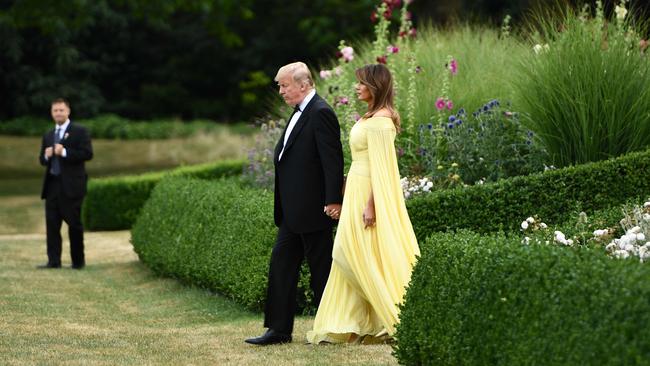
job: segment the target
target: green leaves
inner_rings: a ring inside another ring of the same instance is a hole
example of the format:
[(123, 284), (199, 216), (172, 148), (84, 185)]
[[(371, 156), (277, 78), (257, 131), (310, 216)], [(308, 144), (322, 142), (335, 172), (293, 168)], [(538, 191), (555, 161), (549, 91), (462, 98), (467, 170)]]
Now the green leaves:
[(650, 319), (650, 284), (642, 279), (650, 275), (650, 268), (635, 261), (617, 261), (596, 250), (570, 250), (553, 246), (535, 245), (523, 246), (518, 238), (508, 238), (503, 235), (482, 236), (469, 231), (434, 234), (421, 245), (422, 256), (416, 266), (400, 315), (395, 353), (401, 364), (444, 365), (518, 365), (598, 364), (602, 365), (635, 364), (650, 357), (650, 328), (646, 327)]

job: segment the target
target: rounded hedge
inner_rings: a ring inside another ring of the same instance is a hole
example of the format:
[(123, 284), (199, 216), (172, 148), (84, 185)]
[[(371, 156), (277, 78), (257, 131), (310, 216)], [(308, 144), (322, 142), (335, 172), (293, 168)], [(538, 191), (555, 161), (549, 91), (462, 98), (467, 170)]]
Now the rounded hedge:
[(88, 191), (82, 209), (82, 218), (85, 228), (89, 230), (122, 230), (131, 228), (142, 207), (149, 197), (153, 189), (164, 176), (185, 176), (206, 179), (210, 179), (241, 174), (243, 170), (245, 162), (241, 160), (228, 160), (218, 162), (182, 167), (169, 171), (144, 174), (140, 175), (91, 179), (88, 185)]
[(416, 266), (401, 311), (395, 353), (401, 364), (414, 365), (571, 365), (584, 364), (613, 365), (650, 363), (650, 281), (650, 267), (635, 261), (616, 260), (606, 256), (603, 249), (574, 249), (540, 245), (523, 246), (518, 238), (507, 238), (502, 235), (484, 236), (466, 231), (455, 233), (439, 233), (430, 237), (422, 247), (422, 256)]
[(619, 158), (507, 179), (495, 183), (440, 191), (416, 197), (407, 201), (407, 207), (418, 239), (423, 240), (432, 233), (465, 228), (484, 233), (517, 230), (522, 220), (529, 216), (538, 215), (549, 223), (558, 223), (568, 220), (575, 210), (593, 211), (620, 205), (633, 198), (647, 198), (650, 194), (650, 180), (646, 174), (650, 169), (650, 150), (644, 152), (627, 154)]

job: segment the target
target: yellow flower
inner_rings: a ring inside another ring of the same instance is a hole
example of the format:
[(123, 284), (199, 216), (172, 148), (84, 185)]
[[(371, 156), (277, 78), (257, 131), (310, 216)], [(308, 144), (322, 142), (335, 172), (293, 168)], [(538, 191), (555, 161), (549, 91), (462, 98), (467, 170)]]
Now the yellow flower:
[(439, 165), (438, 164), (437, 169), (440, 170), (444, 169), (444, 166), (443, 165)]
[(454, 174), (451, 178), (456, 181), (460, 180), (460, 176), (458, 174)]
[(455, 167), (453, 168), (460, 166), (456, 163), (452, 163), (451, 166), (451, 167)]

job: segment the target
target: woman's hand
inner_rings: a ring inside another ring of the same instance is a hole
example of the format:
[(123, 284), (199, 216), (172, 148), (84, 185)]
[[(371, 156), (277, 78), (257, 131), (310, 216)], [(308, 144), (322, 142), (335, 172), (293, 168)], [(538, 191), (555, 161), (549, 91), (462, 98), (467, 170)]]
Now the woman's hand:
[(374, 204), (373, 204), (369, 202), (363, 212), (364, 229), (365, 228), (372, 227), (374, 226), (376, 221), (375, 214), (375, 209)]

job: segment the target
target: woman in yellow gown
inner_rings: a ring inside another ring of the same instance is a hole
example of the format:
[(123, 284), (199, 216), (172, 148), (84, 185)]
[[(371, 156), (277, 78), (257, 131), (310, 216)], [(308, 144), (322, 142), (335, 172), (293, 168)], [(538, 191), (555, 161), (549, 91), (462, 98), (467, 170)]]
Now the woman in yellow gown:
[(355, 124), (350, 133), (350, 145), (352, 156), (352, 163), (348, 173), (343, 203), (333, 249), (333, 262), (327, 284), (315, 318), (313, 330), (307, 333), (307, 339), (311, 344), (353, 342), (370, 343), (393, 336), (398, 319), (398, 304), (402, 302), (419, 249), (406, 208), (401, 187), (394, 141), (400, 126), (400, 118), (393, 106), (393, 85), (391, 73), (383, 64), (364, 66), (356, 71), (358, 83), (356, 89), (359, 98), (368, 104), (368, 112)]

